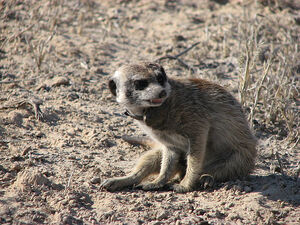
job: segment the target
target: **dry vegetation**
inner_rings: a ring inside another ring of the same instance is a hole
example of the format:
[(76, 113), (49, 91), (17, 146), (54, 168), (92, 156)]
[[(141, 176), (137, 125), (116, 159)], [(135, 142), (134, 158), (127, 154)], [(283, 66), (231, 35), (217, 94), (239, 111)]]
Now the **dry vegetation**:
[[(220, 1), (159, 0), (155, 1), (120, 0), (108, 1), (78, 0), (0, 1), (0, 224), (89, 224), (106, 223), (149, 224), (299, 224), (300, 180), (299, 120), (300, 28), (300, 4), (294, 0)], [(124, 117), (122, 111), (110, 95), (105, 84), (108, 77), (119, 65), (137, 60), (160, 60), (169, 75), (177, 77), (199, 77), (208, 79), (227, 87), (242, 103), (259, 142), (257, 168), (248, 180), (227, 182), (207, 191), (198, 190), (184, 195), (167, 192), (146, 192), (130, 189), (116, 193), (102, 192), (98, 187), (102, 179), (125, 174), (143, 149), (137, 146), (130, 146), (120, 138), (122, 134), (134, 135), (140, 132), (131, 119)]]

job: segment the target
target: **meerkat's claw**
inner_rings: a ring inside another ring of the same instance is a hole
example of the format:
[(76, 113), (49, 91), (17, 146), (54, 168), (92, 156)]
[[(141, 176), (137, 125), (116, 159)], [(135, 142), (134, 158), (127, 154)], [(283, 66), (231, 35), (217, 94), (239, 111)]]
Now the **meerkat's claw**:
[(104, 180), (100, 185), (100, 189), (102, 190), (104, 189), (108, 191), (113, 192), (119, 189), (120, 189), (120, 185), (118, 183), (118, 179), (111, 178), (111, 179)]
[(200, 185), (202, 189), (207, 189), (212, 188), (214, 184), (214, 180), (213, 176), (212, 176), (208, 174), (203, 174), (200, 178)]

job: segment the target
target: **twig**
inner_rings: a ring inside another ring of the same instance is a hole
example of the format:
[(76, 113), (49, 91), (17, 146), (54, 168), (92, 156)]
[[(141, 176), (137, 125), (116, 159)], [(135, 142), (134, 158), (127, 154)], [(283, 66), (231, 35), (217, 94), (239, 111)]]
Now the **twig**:
[(244, 74), (241, 86), (240, 93), (241, 104), (244, 105), (245, 101), (245, 97), (248, 86), (249, 79), (250, 73), (250, 63), (251, 59), (250, 52), (248, 44), (246, 44), (246, 53), (247, 51), (246, 58), (246, 62), (244, 72)]
[(179, 58), (174, 56), (173, 56), (168, 55), (164, 56), (154, 61), (158, 62), (164, 59), (168, 59), (177, 60), (186, 68), (192, 71), (193, 73), (194, 71), (193, 67), (189, 66), (189, 65)]
[(69, 187), (72, 179), (73, 173), (74, 175), (74, 170), (73, 170), (68, 180), (68, 182), (65, 188), (65, 190), (66, 192)]
[(178, 60), (179, 62), (180, 63), (186, 68), (190, 70), (194, 73), (195, 72), (193, 67), (184, 62), (183, 60), (179, 58), (181, 56), (186, 53), (199, 44), (201, 43), (199, 42), (197, 42), (195, 43), (188, 48), (174, 56), (168, 55), (163, 56), (155, 60), (156, 62), (160, 62), (162, 60), (167, 59)]
[(197, 42), (195, 43), (188, 48), (183, 51), (180, 53), (176, 55), (175, 56), (175, 57), (179, 57), (184, 54), (186, 53), (199, 44), (201, 43), (199, 42)]
[(13, 105), (0, 107), (0, 110), (15, 109), (21, 108), (25, 108), (25, 109), (29, 106), (31, 106), (33, 109), (36, 119), (41, 120), (43, 119), (44, 115), (40, 108), (40, 106), (42, 103), (43, 102), (38, 99), (26, 99), (28, 100), (24, 100), (11, 104)]
[(297, 130), (296, 137), (298, 136), (298, 137), (295, 143), (289, 150), (289, 151), (293, 149), (297, 146), (298, 146), (300, 139), (298, 135), (299, 135), (299, 133)]
[(265, 81), (266, 77), (268, 73), (272, 62), (271, 59), (269, 59), (266, 66), (264, 68), (264, 72), (263, 76), (260, 81), (257, 88), (255, 95), (255, 98), (253, 106), (251, 109), (250, 116), (250, 122), (253, 123), (253, 120), (255, 112), (256, 107), (261, 93), (262, 87), (263, 89), (263, 84)]

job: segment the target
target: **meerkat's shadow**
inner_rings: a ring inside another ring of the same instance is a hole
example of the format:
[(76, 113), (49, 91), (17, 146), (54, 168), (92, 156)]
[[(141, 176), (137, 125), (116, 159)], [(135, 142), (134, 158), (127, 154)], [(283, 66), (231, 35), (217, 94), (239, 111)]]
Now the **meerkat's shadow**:
[(300, 181), (299, 177), (295, 177), (287, 175), (277, 174), (271, 174), (267, 175), (252, 175), (249, 177), (250, 183), (253, 188), (251, 192), (257, 192), (264, 196), (268, 199), (274, 201), (280, 201), (298, 207), (300, 206)]
[[(295, 179), (295, 177), (290, 176), (286, 175), (284, 176), (280, 174), (272, 174), (270, 175), (251, 175), (244, 180), (235, 180), (231, 181), (214, 183), (212, 186), (206, 187), (200, 184), (196, 186), (193, 192), (197, 192), (201, 195), (201, 192), (209, 193), (217, 191), (222, 189), (231, 190), (235, 192), (238, 191), (240, 195), (246, 195), (250, 193), (258, 193), (270, 200), (275, 202), (280, 201), (284, 202), (293, 206), (300, 207), (300, 179)], [(173, 192), (172, 186), (178, 183), (178, 180), (172, 180), (164, 186), (158, 189), (147, 191), (144, 192), (162, 193), (169, 192)], [(114, 193), (123, 192), (143, 192), (142, 185), (136, 185), (138, 186), (129, 187), (122, 190), (116, 191)], [(260, 204), (264, 205), (264, 200), (260, 200)]]

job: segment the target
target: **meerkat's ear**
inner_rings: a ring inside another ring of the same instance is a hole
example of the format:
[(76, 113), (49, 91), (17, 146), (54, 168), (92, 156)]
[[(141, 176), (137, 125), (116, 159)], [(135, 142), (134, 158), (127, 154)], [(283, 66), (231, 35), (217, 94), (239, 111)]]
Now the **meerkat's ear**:
[(161, 70), (159, 71), (163, 74), (161, 75), (166, 78), (167, 77), (164, 69), (160, 64), (156, 63), (150, 63), (146, 66), (156, 70)]
[(160, 65), (161, 72), (164, 77), (167, 78), (164, 68), (161, 66)]
[(110, 79), (108, 83), (109, 88), (111, 93), (115, 96), (116, 96), (116, 91), (117, 87), (115, 81), (112, 79)]

